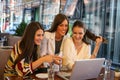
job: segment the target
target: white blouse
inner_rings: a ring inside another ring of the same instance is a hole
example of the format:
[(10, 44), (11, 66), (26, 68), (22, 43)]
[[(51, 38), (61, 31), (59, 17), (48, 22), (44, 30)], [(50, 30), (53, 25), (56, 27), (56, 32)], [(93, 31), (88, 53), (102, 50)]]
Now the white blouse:
[[(44, 37), (44, 38), (41, 43), (40, 54), (42, 56), (48, 54), (54, 54), (55, 52), (55, 32), (51, 33), (52, 32), (45, 32)], [(65, 39), (69, 37), (69, 35), (65, 35), (63, 38), (60, 48), (60, 53), (58, 54), (62, 54), (62, 46)]]
[(74, 63), (76, 60), (89, 59), (91, 55), (91, 46), (84, 43), (83, 42), (82, 47), (80, 51), (79, 52), (78, 54), (77, 51), (73, 42), (73, 39), (72, 38), (68, 38), (64, 41), (63, 46), (63, 66), (65, 66), (70, 69), (72, 69), (72, 67)]

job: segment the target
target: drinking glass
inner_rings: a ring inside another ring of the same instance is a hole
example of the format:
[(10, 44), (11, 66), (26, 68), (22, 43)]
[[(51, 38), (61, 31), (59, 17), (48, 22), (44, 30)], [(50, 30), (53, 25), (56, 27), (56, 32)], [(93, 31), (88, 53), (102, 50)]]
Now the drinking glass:
[(110, 73), (111, 63), (112, 65), (112, 60), (111, 59), (107, 59), (106, 61), (105, 59), (105, 73)]
[[(54, 64), (56, 63), (53, 64), (54, 70), (55, 72), (59, 72), (61, 70), (62, 64), (62, 60), (59, 60), (59, 63), (61, 64)], [(58, 53), (60, 54), (54, 54), (57, 56), (62, 57), (62, 53)]]
[(106, 61), (105, 59), (105, 66), (104, 79), (102, 80), (108, 80), (108, 79), (110, 76), (110, 70), (112, 62), (112, 60), (111, 59), (107, 59)]
[(53, 64), (52, 62), (50, 65), (50, 68), (47, 69), (48, 73), (48, 80), (54, 80), (54, 72), (55, 74)]

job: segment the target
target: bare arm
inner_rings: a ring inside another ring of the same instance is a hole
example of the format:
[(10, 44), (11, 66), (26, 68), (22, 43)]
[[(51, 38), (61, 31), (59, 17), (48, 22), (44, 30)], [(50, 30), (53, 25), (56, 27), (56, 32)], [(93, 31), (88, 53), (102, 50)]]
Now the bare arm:
[(101, 44), (102, 42), (102, 37), (100, 36), (101, 37), (96, 39), (96, 43), (95, 47), (91, 56), (91, 58), (96, 58), (97, 55)]
[(51, 55), (47, 55), (43, 57), (42, 57), (37, 60), (33, 62), (32, 63), (32, 68), (33, 70), (40, 66), (43, 62), (47, 62), (50, 63), (54, 61), (55, 63), (60, 64), (56, 62), (60, 61), (58, 60), (61, 60), (61, 58), (57, 56)]

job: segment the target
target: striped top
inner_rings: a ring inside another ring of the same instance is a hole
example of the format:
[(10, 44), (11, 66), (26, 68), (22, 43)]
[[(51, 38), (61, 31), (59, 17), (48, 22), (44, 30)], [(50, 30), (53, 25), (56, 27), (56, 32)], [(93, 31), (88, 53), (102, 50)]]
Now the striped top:
[(15, 62), (18, 57), (19, 54), (21, 54), (21, 49), (20, 51), (19, 44), (21, 42), (19, 42), (16, 44), (15, 45), (8, 60), (6, 65), (5, 66), (4, 72), (4, 76), (16, 76), (14, 75), (24, 76), (30, 73), (33, 73), (32, 67), (32, 63), (31, 62), (33, 61), (27, 60), (27, 58), (22, 59), (21, 61), (17, 62), (16, 66), (15, 63)]

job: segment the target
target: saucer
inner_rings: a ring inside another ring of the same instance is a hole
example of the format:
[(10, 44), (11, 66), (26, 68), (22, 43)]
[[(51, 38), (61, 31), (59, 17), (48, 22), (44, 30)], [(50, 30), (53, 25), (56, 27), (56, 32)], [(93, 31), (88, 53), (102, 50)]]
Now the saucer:
[(36, 74), (36, 77), (39, 78), (48, 78), (48, 73), (40, 73)]

